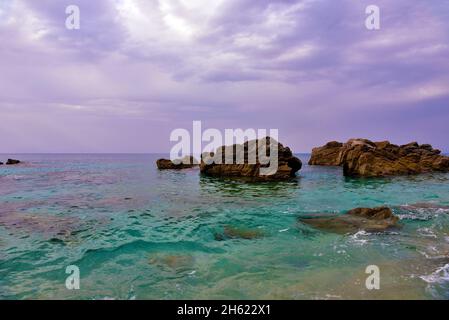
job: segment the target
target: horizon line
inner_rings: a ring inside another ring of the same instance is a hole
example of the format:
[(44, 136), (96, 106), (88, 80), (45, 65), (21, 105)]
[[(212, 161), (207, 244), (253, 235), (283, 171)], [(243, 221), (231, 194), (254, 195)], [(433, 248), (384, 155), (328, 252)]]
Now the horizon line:
[[(170, 152), (8, 152), (0, 152), (0, 155), (23, 155), (44, 154), (53, 154), (57, 155), (68, 154), (78, 155), (87, 154), (107, 154), (114, 155), (114, 154), (118, 155), (123, 154), (123, 155), (128, 154), (144, 155), (159, 154), (170, 154)], [(294, 154), (309, 154), (312, 152), (291, 152)]]

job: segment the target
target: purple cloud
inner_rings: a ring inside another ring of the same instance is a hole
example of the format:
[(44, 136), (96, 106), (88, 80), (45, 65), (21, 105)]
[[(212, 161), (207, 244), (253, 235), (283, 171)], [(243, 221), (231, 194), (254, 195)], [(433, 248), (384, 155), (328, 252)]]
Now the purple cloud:
[[(132, 0), (64, 1), (2, 0), (0, 4), (0, 138), (0, 152), (169, 152), (171, 145), (168, 134), (175, 128), (191, 128), (192, 120), (203, 120), (203, 127), (226, 128), (279, 128), (281, 140), (299, 152), (308, 152), (312, 147), (333, 139), (346, 140), (352, 137), (364, 137), (401, 143), (417, 140), (448, 151), (449, 91), (449, 3), (439, 1), (375, 0), (381, 11), (381, 30), (371, 32), (365, 28), (365, 8), (373, 1), (327, 0), (278, 1), (222, 0), (172, 0), (156, 1)], [(81, 11), (81, 30), (65, 29), (65, 6), (77, 4)]]

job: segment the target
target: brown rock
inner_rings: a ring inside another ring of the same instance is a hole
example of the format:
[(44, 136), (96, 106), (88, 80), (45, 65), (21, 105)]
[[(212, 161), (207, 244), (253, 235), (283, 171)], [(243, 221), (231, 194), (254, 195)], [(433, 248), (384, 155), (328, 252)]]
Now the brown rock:
[(441, 151), (433, 149), (429, 144), (420, 145), (416, 142), (400, 146), (394, 145), (387, 141), (378, 142), (374, 142), (364, 139), (352, 139), (339, 147), (333, 142), (322, 147), (313, 149), (311, 158), (308, 164), (317, 165), (329, 165), (327, 166), (339, 165), (343, 166), (344, 176), (356, 176), (371, 177), (414, 174), (436, 171), (449, 172), (449, 157), (440, 155)]
[(375, 142), (376, 148), (381, 149), (385, 149), (392, 144), (388, 141), (383, 141), (381, 142)]
[(196, 159), (192, 156), (187, 156), (183, 158), (173, 161), (165, 159), (160, 159), (156, 162), (158, 169), (162, 170), (171, 169), (177, 169), (175, 170), (183, 169), (192, 168), (198, 165), (198, 163)]
[(327, 143), (324, 147), (313, 148), (312, 155), (309, 161), (309, 165), (320, 165), (337, 166), (341, 165), (339, 158), (339, 156), (343, 143), (334, 141)]
[(327, 216), (310, 217), (300, 218), (299, 221), (320, 230), (341, 234), (354, 233), (363, 230), (370, 232), (381, 232), (398, 226), (397, 222), (399, 221), (398, 217), (394, 216), (392, 210), (386, 207), (381, 207), (377, 208), (357, 208), (349, 211), (343, 215), (329, 217)]
[(241, 145), (223, 146), (217, 149), (215, 153), (206, 153), (202, 155), (200, 169), (202, 174), (219, 177), (238, 177), (249, 178), (252, 180), (285, 180), (290, 179), (295, 176), (296, 172), (300, 170), (302, 166), (302, 162), (292, 154), (290, 148), (284, 146), (273, 139), (266, 137), (266, 150), (265, 154), (268, 160), (274, 148), (277, 148), (278, 156), (278, 167), (273, 166), (268, 174), (262, 174), (261, 169), (265, 167), (267, 171), (271, 164), (261, 164), (266, 162), (261, 160), (262, 154), (259, 155), (258, 149), (262, 140), (256, 140), (248, 141)]
[(349, 211), (346, 213), (349, 215), (365, 218), (372, 220), (382, 220), (391, 219), (395, 224), (398, 220), (398, 218), (394, 216), (392, 211), (390, 208), (386, 207), (379, 207), (375, 208), (356, 208)]

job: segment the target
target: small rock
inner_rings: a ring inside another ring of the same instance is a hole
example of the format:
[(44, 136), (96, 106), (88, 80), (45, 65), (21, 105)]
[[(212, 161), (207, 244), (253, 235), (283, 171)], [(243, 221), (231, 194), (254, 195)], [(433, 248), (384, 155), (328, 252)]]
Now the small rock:
[(219, 241), (223, 241), (227, 239), (243, 239), (248, 240), (260, 238), (264, 237), (265, 235), (261, 230), (255, 229), (248, 229), (238, 228), (231, 226), (228, 225), (224, 227), (224, 232), (222, 233), (216, 233), (214, 236), (215, 240)]
[(21, 161), (13, 159), (8, 159), (6, 163), (6, 165), (13, 165), (21, 163)]
[(192, 156), (186, 156), (186, 157), (172, 161), (167, 159), (160, 159), (156, 162), (158, 169), (162, 170), (173, 169), (178, 169), (176, 170), (183, 169), (192, 168), (196, 166), (198, 166), (198, 161)]
[(157, 254), (152, 256), (149, 260), (149, 264), (161, 267), (167, 267), (173, 270), (181, 271), (183, 270), (187, 270), (192, 268), (194, 264), (194, 257), (189, 255), (185, 255), (169, 254), (165, 255)]

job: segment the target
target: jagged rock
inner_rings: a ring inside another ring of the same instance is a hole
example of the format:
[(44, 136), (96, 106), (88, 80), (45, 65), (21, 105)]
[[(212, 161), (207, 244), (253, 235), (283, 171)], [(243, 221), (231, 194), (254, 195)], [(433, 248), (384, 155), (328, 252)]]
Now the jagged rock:
[(21, 163), (21, 161), (13, 159), (8, 159), (6, 163), (6, 165), (13, 165)]
[(312, 165), (343, 166), (344, 176), (355, 176), (372, 177), (398, 175), (414, 174), (437, 171), (445, 172), (449, 172), (449, 157), (442, 156), (440, 150), (434, 149), (428, 144), (419, 145), (416, 141), (408, 144), (399, 146), (392, 144), (388, 141), (375, 142), (365, 139), (351, 139), (347, 143), (339, 145), (335, 142), (329, 143), (322, 147), (313, 149), (311, 158), (308, 164)]
[(339, 154), (344, 143), (333, 141), (332, 142), (328, 142), (325, 146), (316, 148), (313, 149), (311, 157), (309, 161), (309, 165), (319, 165), (338, 166), (340, 165), (339, 160)]
[(357, 208), (349, 211), (345, 214), (336, 216), (323, 216), (301, 217), (299, 221), (320, 230), (341, 234), (354, 233), (363, 230), (370, 232), (379, 232), (398, 227), (399, 218), (394, 215), (390, 208), (384, 207), (380, 207), (378, 208)]
[(167, 169), (181, 169), (192, 168), (199, 165), (196, 159), (192, 156), (187, 156), (183, 158), (173, 161), (165, 159), (160, 159), (156, 162), (158, 169), (164, 170)]
[[(267, 137), (259, 140), (248, 141), (241, 145), (223, 146), (217, 149), (215, 153), (206, 153), (202, 155), (200, 169), (202, 174), (219, 177), (238, 177), (249, 178), (253, 180), (285, 180), (290, 179), (295, 176), (296, 172), (300, 170), (302, 166), (302, 161), (293, 155), (289, 147), (285, 147), (274, 139)], [(269, 161), (270, 155), (277, 149), (278, 154), (277, 159), (277, 166)], [(266, 143), (266, 149), (261, 150), (261, 154), (259, 156), (259, 148), (263, 145), (262, 140)]]

